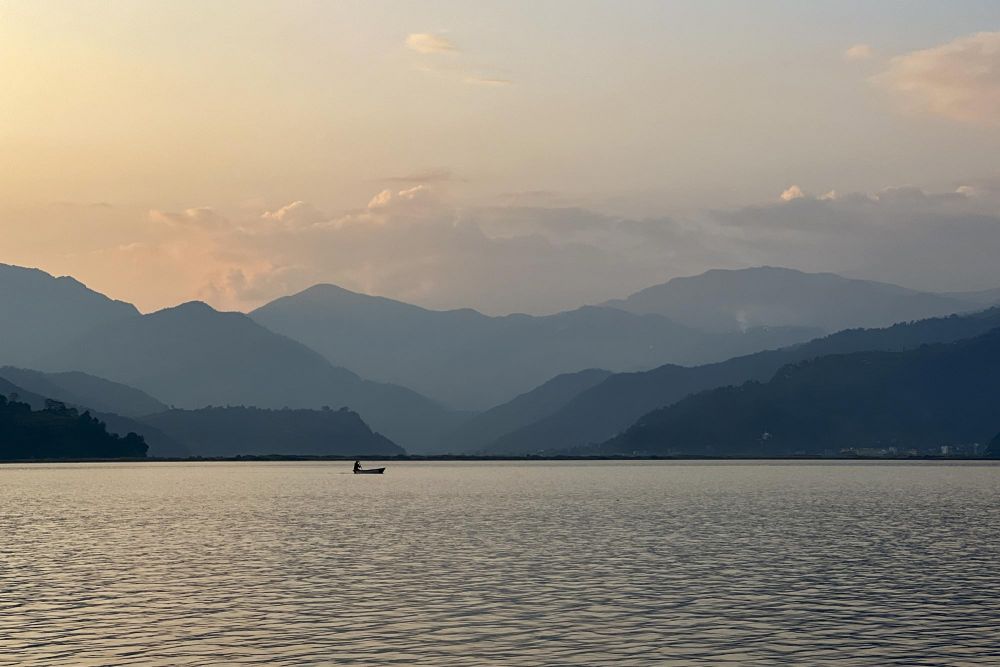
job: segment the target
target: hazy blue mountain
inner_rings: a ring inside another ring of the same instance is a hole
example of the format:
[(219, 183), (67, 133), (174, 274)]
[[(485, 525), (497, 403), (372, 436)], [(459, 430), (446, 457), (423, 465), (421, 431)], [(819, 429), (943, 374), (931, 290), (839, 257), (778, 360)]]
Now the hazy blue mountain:
[(267, 408), (311, 408), (347, 406), (359, 412), (373, 428), (416, 452), (440, 440), (443, 433), (453, 428), (464, 415), (453, 413), (411, 390), (398, 386), (367, 381), (347, 370), (336, 367), (319, 354), (294, 341), (265, 329), (241, 313), (221, 313), (202, 303), (192, 302), (151, 314), (129, 318), (92, 331), (40, 360), (39, 366), (47, 370), (79, 370), (139, 388), (174, 406), (193, 409), (213, 405), (249, 405)]
[(577, 395), (603, 381), (611, 375), (609, 370), (589, 369), (575, 373), (559, 375), (531, 391), (516, 397), (510, 401), (473, 417), (446, 436), (439, 449), (445, 452), (475, 452), (485, 448), (503, 435), (528, 425), (556, 411)]
[(37, 357), (46, 354), (98, 326), (138, 315), (138, 311), (132, 305), (111, 299), (92, 290), (70, 277), (54, 277), (40, 270), (0, 264), (0, 365), (30, 366)]
[[(136, 418), (125, 417), (112, 413), (89, 411), (92, 416), (104, 423), (108, 432), (122, 436), (132, 433), (140, 435), (148, 446), (147, 456), (156, 457), (187, 457), (192, 455), (191, 450), (185, 445), (172, 436), (155, 427)], [(86, 410), (85, 406), (73, 406), (82, 411)]]
[(624, 299), (611, 301), (605, 305), (641, 314), (659, 314), (689, 326), (715, 331), (731, 331), (750, 326), (794, 326), (817, 327), (827, 332), (859, 327), (882, 327), (898, 322), (922, 319), (975, 310), (982, 307), (983, 303), (954, 296), (920, 292), (885, 283), (850, 279), (830, 273), (806, 273), (786, 268), (758, 267), (741, 270), (711, 270), (698, 276), (678, 278), (640, 291)]
[(43, 410), (46, 397), (31, 392), (9, 381), (0, 376), (0, 395), (9, 399), (27, 403), (34, 409)]
[(265, 455), (270, 454), (371, 456), (392, 456), (406, 453), (403, 449), (384, 436), (373, 432), (357, 413), (346, 409), (334, 410), (317, 410), (293, 409), (271, 410), (243, 407), (215, 407), (196, 410), (172, 410), (145, 417), (142, 421), (153, 426), (185, 444), (195, 456)]
[(594, 450), (603, 453), (649, 453), (759, 456), (833, 453), (844, 448), (888, 447), (930, 449), (944, 444), (987, 443), (1000, 427), (1000, 328), (979, 337), (954, 343), (930, 345), (902, 352), (863, 352), (826, 356), (782, 367), (769, 382), (720, 388), (696, 394), (648, 414), (623, 433)]
[(539, 318), (521, 314), (493, 318), (471, 310), (433, 311), (388, 299), (357, 294), (332, 285), (318, 285), (292, 296), (280, 298), (250, 314), (258, 323), (317, 350), (334, 363), (367, 377), (408, 386), (447, 404), (466, 409), (485, 409), (529, 390), (556, 375), (597, 367), (621, 371), (647, 369), (666, 363), (698, 364), (805, 340), (821, 333), (814, 329), (792, 328), (758, 328), (745, 331), (710, 334), (684, 326), (658, 315), (637, 315), (610, 308), (587, 307)]
[(78, 371), (51, 373), (7, 366), (0, 368), (0, 376), (16, 384), (37, 394), (69, 404), (81, 406), (103, 413), (113, 413), (126, 417), (136, 417), (166, 410), (167, 406), (145, 392), (135, 388)]
[(690, 394), (717, 387), (741, 384), (749, 380), (768, 381), (781, 366), (826, 355), (872, 350), (906, 350), (930, 343), (949, 342), (974, 337), (1000, 326), (1000, 307), (985, 312), (898, 324), (887, 328), (849, 330), (780, 350), (767, 351), (697, 367), (664, 366), (647, 372), (616, 374), (569, 400), (563, 407), (531, 424), (503, 435), (485, 449), (494, 453), (523, 453), (560, 450), (603, 441), (626, 429), (644, 414), (677, 401)]
[(994, 288), (985, 290), (973, 291), (944, 293), (943, 296), (981, 305), (982, 306), (992, 306), (1000, 304), (1000, 288)]
[(43, 409), (34, 411), (28, 403), (0, 396), (0, 460), (40, 459), (144, 457), (148, 447), (141, 437), (133, 433), (121, 437), (107, 432), (103, 423), (92, 416), (56, 401), (48, 401)]

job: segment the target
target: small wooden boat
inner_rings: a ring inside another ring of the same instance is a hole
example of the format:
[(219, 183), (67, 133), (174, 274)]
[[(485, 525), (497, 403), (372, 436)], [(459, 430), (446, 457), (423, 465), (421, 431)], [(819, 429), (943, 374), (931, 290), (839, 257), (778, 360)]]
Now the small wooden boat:
[(386, 468), (382, 467), (381, 468), (361, 469), (355, 469), (353, 474), (383, 474)]

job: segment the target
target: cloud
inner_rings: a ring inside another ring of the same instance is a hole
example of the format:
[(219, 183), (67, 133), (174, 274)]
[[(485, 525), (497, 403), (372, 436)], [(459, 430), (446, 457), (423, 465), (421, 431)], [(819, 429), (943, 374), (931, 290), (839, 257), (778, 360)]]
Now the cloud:
[(802, 189), (797, 185), (791, 185), (778, 196), (782, 201), (787, 202), (803, 198), (806, 196)]
[(369, 212), (375, 211), (380, 212), (388, 210), (411, 213), (436, 207), (439, 202), (431, 189), (424, 185), (418, 185), (407, 189), (396, 191), (386, 189), (375, 195), (369, 202), (367, 207)]
[(886, 71), (873, 79), (897, 95), (911, 111), (926, 113), (961, 122), (982, 125), (1000, 125), (1000, 32), (983, 32), (957, 39), (942, 45), (905, 54), (892, 58)]
[(981, 289), (1000, 285), (1000, 266), (994, 258), (1000, 243), (1000, 187), (994, 181), (965, 181), (955, 189), (940, 192), (902, 185), (871, 192), (813, 195), (790, 186), (790, 201), (778, 200), (761, 205), (690, 213), (680, 217), (625, 218), (552, 201), (544, 191), (492, 207), (464, 207), (430, 184), (389, 188), (373, 194), (367, 206), (333, 217), (300, 200), (273, 210), (189, 208), (178, 213), (82, 208), (73, 216), (77, 225), (86, 224), (87, 234), (37, 234), (45, 219), (26, 218), (25, 228), (35, 231), (8, 239), (8, 261), (31, 264), (31, 255), (51, 258), (41, 268), (77, 277), (114, 296), (136, 301), (147, 310), (201, 297), (219, 308), (244, 310), (323, 281), (436, 308), (474, 307), (495, 314), (514, 312), (545, 313), (618, 297), (679, 275), (692, 275), (711, 268), (736, 268), (766, 264), (816, 271), (830, 271), (933, 290)]
[(741, 261), (746, 265), (772, 264), (812, 271), (828, 271), (890, 282), (914, 288), (941, 291), (983, 288), (1000, 285), (1000, 268), (991, 255), (1000, 242), (1000, 207), (997, 199), (973, 195), (965, 191), (931, 192), (915, 186), (898, 186), (870, 193), (844, 193), (834, 199), (806, 196), (797, 199), (794, 207), (783, 203), (708, 213), (701, 217), (701, 234), (712, 234), (714, 247), (730, 261)]
[(152, 221), (176, 227), (194, 227), (204, 229), (220, 228), (228, 224), (227, 219), (210, 207), (187, 208), (180, 212), (170, 212), (156, 209), (149, 211), (149, 217)]
[(302, 201), (296, 201), (274, 211), (267, 211), (262, 214), (262, 219), (274, 222), (289, 227), (299, 227), (320, 222), (328, 217), (311, 205)]
[(442, 36), (429, 33), (411, 33), (406, 38), (405, 43), (408, 48), (420, 54), (447, 54), (458, 53), (459, 49), (449, 40)]
[(861, 61), (871, 59), (874, 55), (874, 50), (869, 44), (855, 44), (844, 51), (844, 58), (849, 61)]
[(405, 44), (408, 48), (425, 57), (412, 64), (414, 69), (427, 74), (470, 85), (494, 87), (503, 87), (514, 83), (510, 79), (490, 73), (493, 68), (481, 63), (477, 65), (469, 63), (467, 57), (445, 63), (440, 58), (429, 58), (425, 56), (450, 55), (462, 55), (461, 51), (449, 40), (442, 36), (429, 33), (413, 33), (407, 36)]

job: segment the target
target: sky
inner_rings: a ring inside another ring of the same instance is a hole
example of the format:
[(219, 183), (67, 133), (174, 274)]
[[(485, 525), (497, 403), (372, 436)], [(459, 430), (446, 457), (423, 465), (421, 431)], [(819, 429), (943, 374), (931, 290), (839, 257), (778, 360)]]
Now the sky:
[(391, 2), (214, 0), (155, 2), (0, 0), (0, 262), (39, 267), (152, 310), (199, 298), (219, 308), (245, 310), (322, 281), (436, 308), (473, 307), (488, 313), (549, 312), (614, 298), (679, 275), (764, 264), (833, 272), (943, 292), (1000, 287), (1000, 93), (1000, 2), (963, 2), (641, 2)]

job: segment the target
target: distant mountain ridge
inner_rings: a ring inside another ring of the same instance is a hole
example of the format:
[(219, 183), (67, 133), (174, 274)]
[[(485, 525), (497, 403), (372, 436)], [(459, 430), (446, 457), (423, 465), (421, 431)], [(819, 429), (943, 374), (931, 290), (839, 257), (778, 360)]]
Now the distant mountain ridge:
[(241, 313), (216, 311), (204, 303), (195, 302), (124, 320), (94, 330), (40, 360), (38, 366), (49, 371), (80, 370), (144, 390), (174, 406), (195, 409), (207, 406), (245, 405), (266, 408), (293, 408), (348, 407), (360, 413), (367, 423), (396, 442), (416, 451), (436, 441), (462, 417), (407, 388), (363, 380), (352, 372), (336, 367), (317, 353), (296, 342), (265, 329)]
[(89, 412), (92, 417), (104, 423), (108, 433), (124, 436), (133, 432), (143, 437), (149, 447), (148, 455), (154, 457), (225, 456), (265, 454), (392, 456), (405, 453), (403, 449), (384, 436), (373, 432), (356, 413), (348, 410), (268, 410), (244, 407), (206, 408), (195, 410), (171, 409), (138, 389), (79, 372), (51, 373), (7, 367), (0, 369), (0, 395), (18, 394), (18, 400), (38, 411), (44, 410), (51, 400), (59, 401), (81, 413)]
[[(574, 447), (612, 437), (644, 414), (698, 391), (754, 379), (766, 381), (782, 364), (822, 354), (925, 343), (981, 333), (985, 320), (970, 316), (925, 321), (886, 331), (854, 331), (792, 347), (819, 331), (785, 321), (820, 326), (855, 319), (971, 309), (993, 297), (990, 291), (960, 295), (931, 295), (890, 285), (767, 267), (737, 271), (717, 271), (651, 288), (611, 306), (589, 306), (549, 316), (489, 317), (472, 310), (436, 311), (322, 284), (273, 302), (250, 314), (219, 312), (197, 301), (142, 316), (132, 305), (112, 300), (69, 278), (57, 278), (38, 270), (0, 265), (0, 365), (18, 387), (39, 397), (53, 398), (100, 416), (114, 432), (137, 431), (146, 436), (152, 453), (185, 451), (184, 444), (138, 420), (169, 405), (193, 410), (211, 406), (309, 409), (348, 407), (373, 429), (415, 453), (468, 449), (513, 453)], [(493, 407), (477, 416), (450, 409), (408, 388), (409, 383), (457, 404)], [(627, 312), (651, 303), (670, 306), (672, 315)], [(733, 357), (728, 361), (698, 366), (660, 363), (665, 358), (696, 364)], [(364, 379), (389, 376), (403, 384)], [(768, 347), (780, 350), (747, 355)]]
[(956, 292), (942, 293), (942, 296), (957, 299), (971, 303), (979, 304), (984, 307), (1000, 305), (1000, 288), (993, 288), (982, 290), (974, 291)]
[(165, 405), (137, 389), (75, 371), (67, 373), (47, 373), (31, 370), (5, 367), (0, 369), (0, 395), (18, 394), (18, 400), (27, 404), (34, 410), (44, 410), (47, 400), (59, 401), (81, 412), (87, 412), (105, 424), (108, 432), (125, 437), (129, 432), (142, 436), (148, 446), (148, 456), (188, 457), (192, 452), (173, 438), (152, 426), (136, 420), (135, 417), (168, 409)]
[(118, 433), (108, 430), (98, 415), (34, 394), (0, 377), (0, 460), (145, 457), (148, 447), (142, 436), (134, 432)]
[(23, 388), (52, 399), (106, 413), (112, 413), (125, 417), (137, 417), (166, 410), (168, 406), (144, 392), (124, 384), (114, 382), (78, 371), (51, 373), (7, 366), (0, 368), (0, 376)]
[(946, 445), (989, 442), (1000, 427), (1000, 328), (975, 338), (951, 343), (928, 345), (905, 351), (858, 352), (825, 356), (783, 367), (766, 383), (754, 382), (702, 392), (645, 415), (624, 433), (594, 448), (595, 453), (638, 453), (766, 456), (770, 455), (829, 454), (843, 448), (914, 448), (926, 450)]
[(1000, 326), (1000, 307), (978, 313), (897, 324), (887, 328), (848, 330), (799, 345), (738, 357), (719, 363), (690, 368), (668, 365), (647, 372), (613, 374), (598, 384), (569, 399), (563, 407), (528, 425), (509, 432), (488, 445), (485, 450), (491, 453), (514, 453), (553, 452), (599, 443), (626, 429), (645, 414), (698, 392), (728, 385), (739, 385), (750, 380), (767, 382), (782, 366), (828, 355), (877, 350), (899, 351), (916, 348), (926, 344), (952, 342), (978, 336)]
[(887, 326), (899, 322), (923, 319), (976, 310), (983, 307), (982, 297), (928, 293), (879, 282), (846, 278), (833, 273), (808, 273), (791, 269), (765, 266), (738, 270), (715, 269), (696, 276), (678, 278), (640, 291), (624, 299), (612, 300), (603, 305), (639, 314), (660, 314), (688, 326), (714, 331), (730, 331), (752, 326), (800, 326), (817, 327), (828, 333), (850, 328)]
[(496, 440), (513, 431), (517, 430), (545, 417), (561, 408), (575, 396), (607, 379), (613, 373), (599, 369), (589, 369), (573, 373), (559, 375), (531, 391), (516, 397), (510, 401), (473, 417), (445, 436), (440, 446), (440, 451), (455, 453), (474, 453), (486, 449)]
[(317, 285), (297, 294), (276, 300), (250, 313), (254, 320), (319, 352), (333, 362), (367, 377), (405, 385), (447, 404), (468, 409), (484, 409), (506, 401), (557, 375), (596, 367), (619, 371), (647, 369), (667, 362), (697, 364), (806, 340), (821, 333), (818, 329), (798, 327), (766, 327), (720, 333), (706, 333), (658, 315), (639, 315), (612, 308), (588, 306), (547, 316), (511, 315), (493, 318), (471, 310), (433, 311), (385, 298), (358, 294), (333, 285)]
[(130, 304), (113, 300), (88, 288), (71, 277), (55, 277), (43, 271), (4, 264), (0, 265), (0, 365), (30, 367), (37, 358), (98, 326), (139, 315), (138, 310)]

